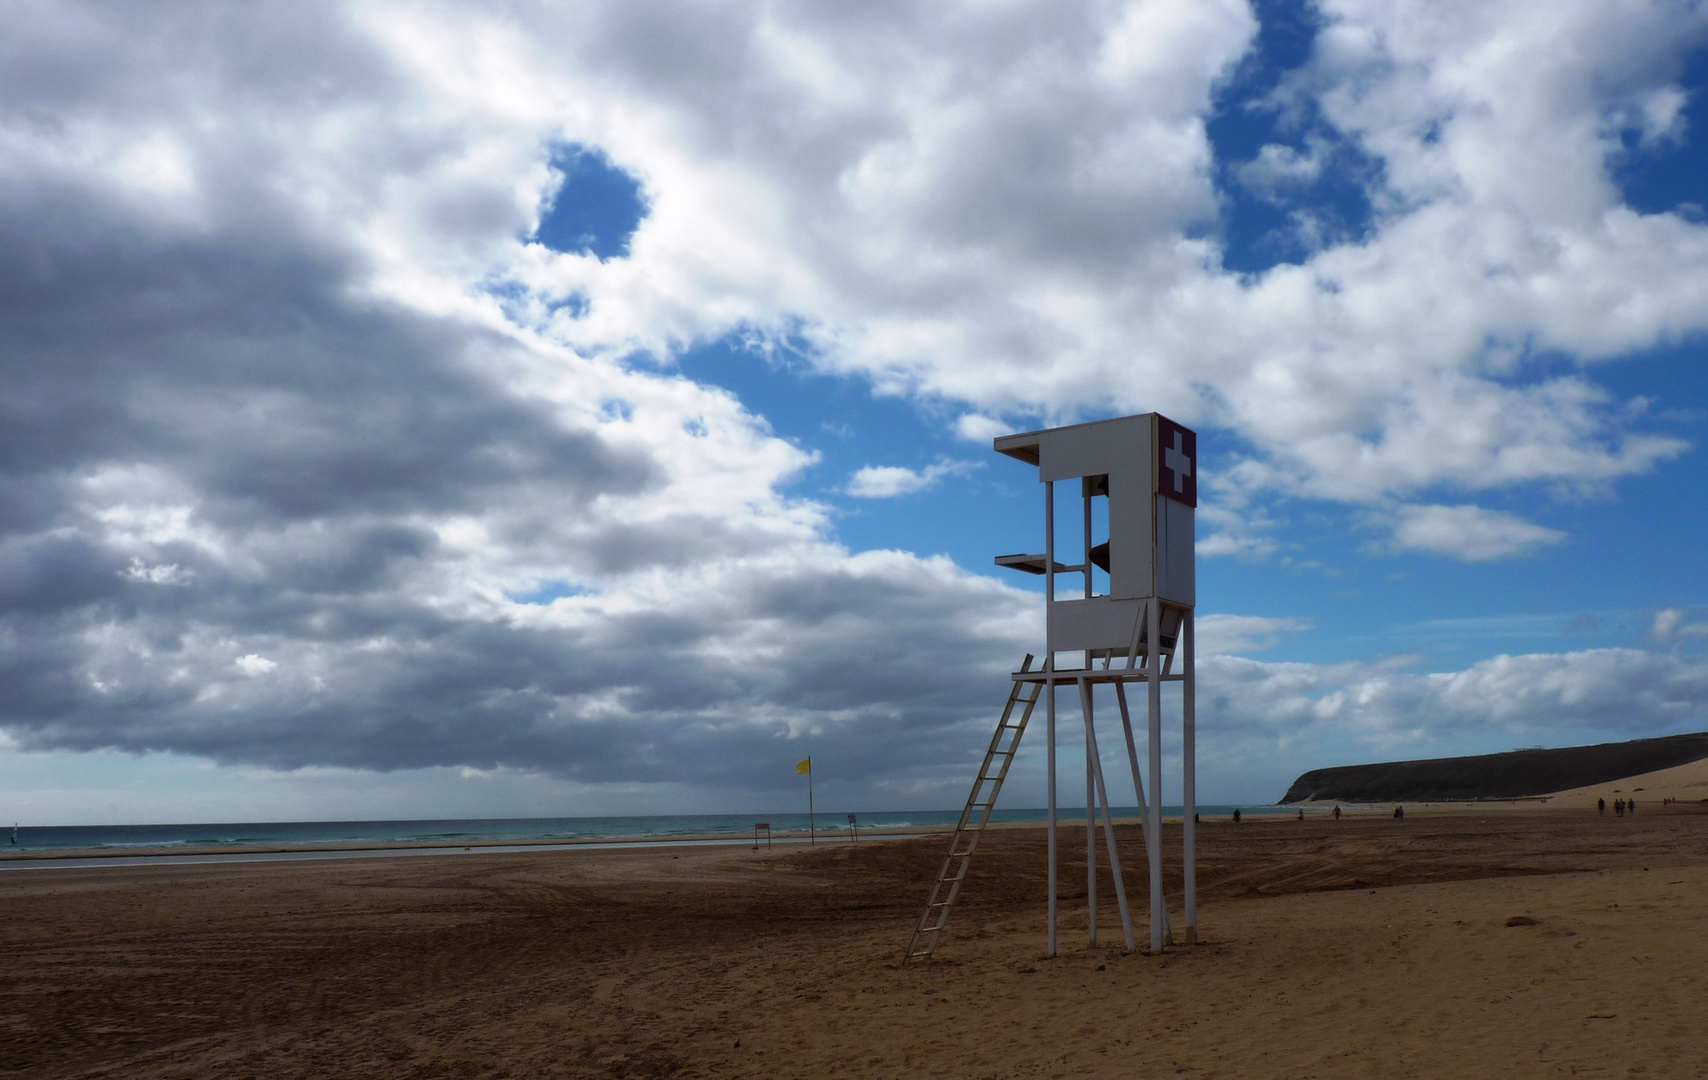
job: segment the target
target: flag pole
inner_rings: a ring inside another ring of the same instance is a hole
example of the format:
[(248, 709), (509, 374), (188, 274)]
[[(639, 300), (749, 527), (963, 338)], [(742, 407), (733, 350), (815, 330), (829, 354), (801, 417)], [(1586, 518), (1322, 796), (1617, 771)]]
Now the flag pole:
[(809, 784), (809, 844), (816, 844), (815, 814), (813, 802), (813, 793), (811, 759), (810, 754), (807, 759)]

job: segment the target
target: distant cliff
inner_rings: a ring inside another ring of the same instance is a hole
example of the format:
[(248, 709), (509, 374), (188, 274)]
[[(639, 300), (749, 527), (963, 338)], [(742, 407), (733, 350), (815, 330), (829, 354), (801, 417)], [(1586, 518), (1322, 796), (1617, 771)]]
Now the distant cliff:
[(1352, 803), (1376, 803), (1515, 798), (1538, 795), (1612, 781), (1708, 758), (1708, 732), (1559, 749), (1534, 749), (1473, 756), (1333, 767), (1304, 772), (1290, 787), (1280, 804), (1318, 799)]

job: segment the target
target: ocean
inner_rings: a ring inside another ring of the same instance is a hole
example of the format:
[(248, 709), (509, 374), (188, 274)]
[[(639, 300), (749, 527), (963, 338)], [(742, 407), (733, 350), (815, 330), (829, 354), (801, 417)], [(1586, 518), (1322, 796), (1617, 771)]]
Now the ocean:
[[(340, 849), (383, 848), (401, 844), (449, 848), (493, 844), (557, 846), (597, 843), (681, 843), (692, 837), (731, 842), (753, 838), (756, 822), (767, 822), (775, 837), (809, 834), (809, 815), (797, 813), (537, 818), (62, 826), (17, 826), (14, 842), (0, 843), (0, 855), (82, 851), (116, 854), (210, 848), (233, 853), (279, 847)], [(857, 813), (852, 836), (847, 813), (817, 814), (811, 829), (834, 841), (908, 829), (953, 827), (960, 810)], [(994, 810), (992, 822), (1043, 822), (1043, 808)], [(1295, 813), (1292, 808), (1268, 806), (1240, 807), (1244, 814)], [(1083, 820), (1083, 810), (1063, 806), (1058, 813), (1065, 824)], [(1226, 816), (1235, 806), (1200, 805), (1199, 815)], [(1137, 807), (1116, 807), (1113, 814), (1120, 819), (1140, 816)], [(1164, 807), (1165, 816), (1179, 816), (1180, 806)], [(0, 836), (11, 839), (11, 829), (0, 829)]]

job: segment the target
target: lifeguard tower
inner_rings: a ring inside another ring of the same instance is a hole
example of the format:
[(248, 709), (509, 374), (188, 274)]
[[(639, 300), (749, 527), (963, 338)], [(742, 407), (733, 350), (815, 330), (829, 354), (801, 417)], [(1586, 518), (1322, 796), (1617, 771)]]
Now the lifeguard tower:
[[(1044, 552), (998, 556), (997, 565), (1045, 577), (1046, 633), (1041, 666), (1029, 654), (1013, 676), (1012, 690), (905, 958), (924, 959), (932, 955), (1040, 695), (1046, 703), (1048, 822), (1048, 954), (1057, 953), (1057, 688), (1076, 689), (1086, 734), (1086, 830), (1090, 939), (1097, 942), (1097, 831), (1099, 814), (1127, 950), (1136, 947), (1094, 724), (1095, 688), (1111, 684), (1120, 715), (1138, 805), (1145, 808), (1142, 833), (1149, 866), (1150, 952), (1159, 953), (1170, 939), (1161, 861), (1161, 689), (1164, 682), (1182, 682), (1184, 885), (1184, 944), (1196, 941), (1193, 614), (1195, 604), (1194, 515), (1197, 500), (1196, 433), (1158, 414), (1153, 413), (998, 437), (993, 449), (1038, 469), (1044, 501)], [(1125, 691), (1134, 682), (1147, 689), (1148, 803)], [(1072, 528), (1080, 541), (1068, 555), (1058, 545), (1057, 484), (1076, 480), (1080, 505)], [(1065, 574), (1080, 587), (1064, 593), (1056, 580)], [(1108, 533), (1099, 543), (1093, 533), (1101, 527)]]

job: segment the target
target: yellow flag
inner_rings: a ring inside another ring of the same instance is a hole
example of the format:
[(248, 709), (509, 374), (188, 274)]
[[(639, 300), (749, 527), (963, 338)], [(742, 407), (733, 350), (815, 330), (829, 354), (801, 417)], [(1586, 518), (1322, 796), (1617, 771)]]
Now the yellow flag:
[(798, 774), (810, 774), (811, 770), (811, 756), (797, 763), (796, 770)]

